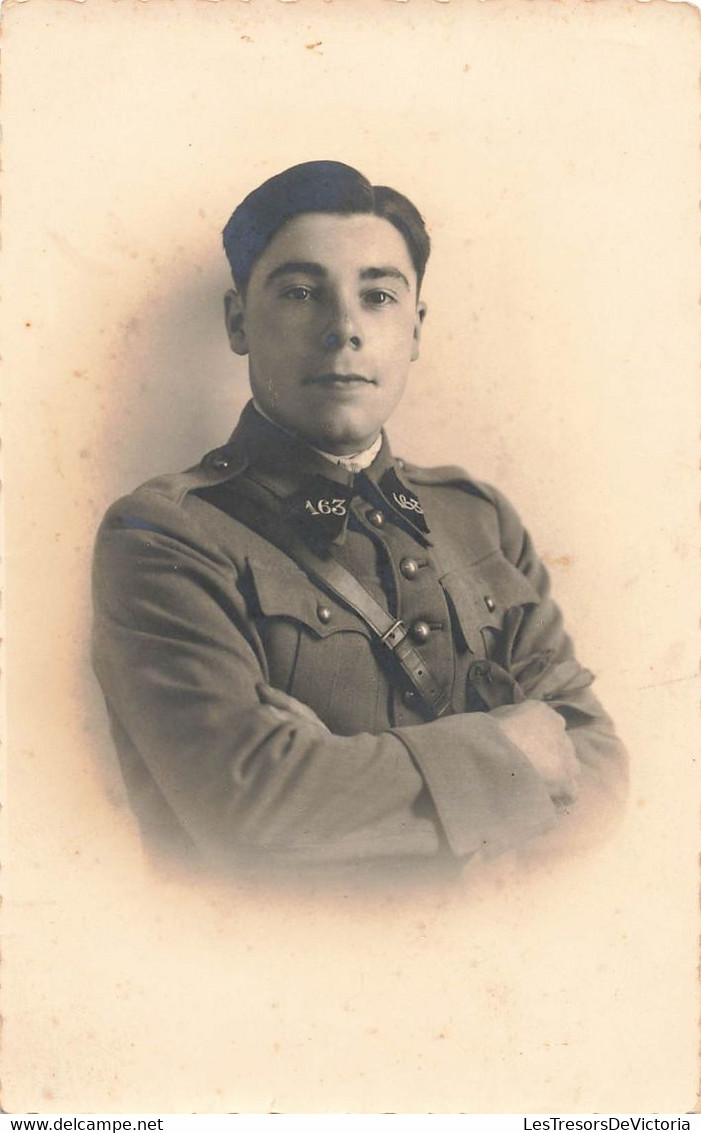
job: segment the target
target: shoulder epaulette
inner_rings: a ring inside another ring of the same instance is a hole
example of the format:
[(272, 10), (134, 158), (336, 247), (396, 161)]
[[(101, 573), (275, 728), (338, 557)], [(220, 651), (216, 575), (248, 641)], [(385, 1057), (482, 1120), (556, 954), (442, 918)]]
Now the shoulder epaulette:
[(401, 460), (400, 465), (402, 474), (407, 479), (419, 485), (441, 486), (456, 486), (469, 493), (479, 497), (494, 505), (495, 501), (487, 485), (473, 479), (465, 470), (458, 466), (442, 466), (427, 468), (417, 466)]
[(188, 494), (202, 488), (216, 486), (240, 474), (249, 465), (245, 453), (232, 451), (231, 446), (223, 445), (206, 454), (198, 464), (182, 472), (158, 476), (144, 483), (137, 491), (152, 492), (165, 497), (172, 502), (180, 504)]

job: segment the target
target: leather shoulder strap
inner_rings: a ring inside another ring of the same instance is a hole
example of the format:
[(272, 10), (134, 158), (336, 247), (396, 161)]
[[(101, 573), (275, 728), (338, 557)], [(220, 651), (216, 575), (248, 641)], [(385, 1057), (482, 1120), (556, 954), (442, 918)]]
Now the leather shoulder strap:
[(225, 485), (202, 493), (206, 499), (274, 544), (296, 562), (310, 579), (354, 612), (364, 621), (383, 648), (390, 653), (417, 695), (429, 718), (437, 718), (450, 711), (450, 696), (433, 675), (427, 663), (412, 643), (406, 625), (383, 608), (351, 572), (329, 554), (323, 557), (314, 553), (302, 537), (287, 523), (275, 498), (264, 488), (246, 476), (237, 479), (235, 492)]

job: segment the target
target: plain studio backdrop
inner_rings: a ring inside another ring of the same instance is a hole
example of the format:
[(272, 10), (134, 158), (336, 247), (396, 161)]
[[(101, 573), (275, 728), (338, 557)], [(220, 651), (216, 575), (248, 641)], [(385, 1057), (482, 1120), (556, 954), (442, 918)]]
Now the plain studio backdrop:
[[(695, 414), (695, 11), (686, 5), (498, 0), (330, 0), (7, 1), (4, 7), (3, 330), (5, 374), (7, 807), (5, 828), (4, 1109), (14, 1111), (675, 1111), (691, 1108), (695, 1080), (693, 764), (696, 731), (692, 615)], [(434, 247), (424, 291), (430, 313), (406, 398), (388, 429), (396, 452), (423, 464), (459, 463), (508, 493), (537, 541), (578, 648), (632, 755), (633, 779), (628, 816), (616, 840), (590, 853), (544, 865), (504, 860), (475, 873), (451, 894), (254, 895), (211, 882), (156, 878), (147, 870), (121, 789), (88, 657), (90, 554), (96, 526), (109, 502), (154, 474), (186, 467), (227, 437), (247, 397), (246, 366), (229, 352), (221, 313), (228, 275), (218, 235), (232, 208), (254, 185), (291, 164), (317, 158), (340, 159), (411, 195), (428, 219)]]

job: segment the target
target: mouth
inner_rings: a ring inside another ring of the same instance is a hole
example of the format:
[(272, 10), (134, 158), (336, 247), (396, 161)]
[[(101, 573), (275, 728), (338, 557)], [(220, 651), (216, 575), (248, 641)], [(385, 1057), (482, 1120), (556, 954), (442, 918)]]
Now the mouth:
[(339, 388), (350, 388), (355, 386), (368, 385), (377, 385), (376, 381), (363, 375), (352, 373), (345, 374), (332, 372), (303, 379), (302, 385), (317, 385), (322, 387)]

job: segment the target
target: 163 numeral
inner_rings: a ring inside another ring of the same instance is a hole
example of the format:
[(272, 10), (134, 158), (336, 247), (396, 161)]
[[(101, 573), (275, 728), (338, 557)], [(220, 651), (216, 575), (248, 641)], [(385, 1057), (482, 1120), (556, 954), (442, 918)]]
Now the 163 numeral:
[(316, 504), (308, 498), (305, 503), (305, 509), (315, 516), (322, 515), (346, 516), (347, 512), (346, 501), (343, 499), (322, 499), (316, 500)]

